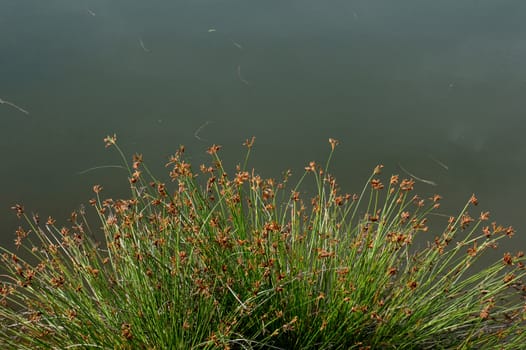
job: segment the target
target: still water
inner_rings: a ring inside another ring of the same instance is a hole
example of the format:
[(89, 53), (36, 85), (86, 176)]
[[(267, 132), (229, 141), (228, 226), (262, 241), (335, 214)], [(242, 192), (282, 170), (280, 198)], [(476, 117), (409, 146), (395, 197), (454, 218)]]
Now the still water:
[(84, 171), (93, 167), (121, 164), (116, 153), (103, 148), (102, 137), (116, 133), (126, 154), (143, 153), (147, 163), (161, 176), (166, 158), (181, 144), (186, 144), (191, 161), (199, 163), (208, 159), (204, 151), (211, 143), (222, 144), (224, 157), (232, 163), (243, 158), (242, 141), (251, 136), (257, 137), (252, 163), (265, 176), (276, 176), (286, 168), (299, 169), (310, 160), (324, 161), (329, 150), (328, 137), (338, 138), (341, 143), (333, 162), (337, 178), (346, 192), (357, 192), (376, 163), (384, 163), (386, 172), (404, 174), (401, 167), (418, 177), (436, 182), (437, 186), (419, 183), (418, 191), (425, 196), (440, 192), (445, 198), (445, 211), (460, 208), (473, 192), (479, 197), (481, 209), (490, 210), (494, 219), (515, 226), (520, 237), (514, 243), (526, 246), (525, 194), (526, 124), (526, 2), (517, 0), (438, 0), (361, 1), (279, 0), (252, 1), (217, 0), (0, 0), (0, 99), (6, 103), (0, 104), (0, 244), (12, 245), (13, 231), (19, 224), (9, 208), (15, 203), (23, 203), (28, 211), (65, 219), (70, 211), (90, 199), (92, 184), (102, 184), (111, 196), (126, 192), (126, 174), (118, 167)]

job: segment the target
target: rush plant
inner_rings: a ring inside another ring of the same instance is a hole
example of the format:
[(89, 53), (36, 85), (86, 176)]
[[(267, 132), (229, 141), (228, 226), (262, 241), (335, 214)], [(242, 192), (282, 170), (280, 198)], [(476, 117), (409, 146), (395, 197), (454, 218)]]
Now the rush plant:
[[(3, 271), (0, 284), (0, 346), (19, 349), (219, 349), (426, 349), (437, 348), (518, 349), (525, 343), (524, 253), (501, 252), (496, 262), (482, 264), (480, 258), (489, 250), (497, 249), (499, 240), (513, 236), (515, 230), (489, 221), (489, 212), (475, 210), (479, 201), (473, 195), (457, 215), (446, 218), (440, 231), (428, 222), (444, 218), (431, 215), (440, 205), (441, 197), (421, 198), (413, 193), (414, 181), (397, 176), (382, 177), (382, 165), (377, 166), (361, 191), (355, 194), (343, 194), (329, 171), (329, 162), (338, 141), (330, 139), (331, 152), (325, 167), (310, 161), (300, 179), (290, 186), (290, 171), (280, 180), (262, 178), (255, 170), (247, 170), (247, 160), (255, 139), (246, 140), (247, 158), (229, 176), (218, 154), (220, 145), (208, 148), (212, 163), (194, 169), (184, 158), (183, 146), (167, 162), (171, 184), (156, 180), (137, 154), (128, 168), (131, 196), (125, 199), (103, 198), (102, 186), (94, 186), (95, 197), (90, 202), (100, 219), (101, 233), (91, 233), (83, 211), (72, 213), (69, 227), (57, 226), (53, 217), (44, 220), (28, 215), (20, 204), (12, 207), (28, 226), (16, 230), (16, 252), (2, 247)], [(315, 194), (305, 200), (307, 178), (314, 178)], [(114, 147), (127, 162), (113, 135), (105, 139), (107, 147)], [(414, 240), (430, 242), (419, 249), (413, 244)]]

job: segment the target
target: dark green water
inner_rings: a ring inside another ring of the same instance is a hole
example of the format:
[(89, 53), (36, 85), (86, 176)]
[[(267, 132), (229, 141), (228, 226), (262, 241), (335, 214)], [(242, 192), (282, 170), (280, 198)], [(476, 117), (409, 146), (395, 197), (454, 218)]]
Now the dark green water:
[(103, 183), (111, 196), (124, 193), (126, 186), (125, 174), (119, 169), (103, 169), (77, 174), (94, 166), (120, 164), (116, 153), (103, 149), (102, 137), (116, 132), (126, 153), (143, 152), (149, 165), (161, 174), (163, 162), (181, 144), (185, 144), (194, 163), (208, 159), (204, 151), (210, 143), (223, 144), (225, 157), (231, 162), (242, 159), (242, 141), (253, 135), (257, 137), (253, 163), (264, 175), (275, 176), (287, 168), (299, 169), (310, 160), (324, 160), (329, 150), (328, 137), (342, 141), (334, 160), (334, 170), (345, 191), (357, 192), (376, 163), (383, 163), (387, 173), (403, 173), (398, 164), (419, 177), (437, 182), (437, 187), (419, 183), (418, 190), (426, 196), (437, 192), (445, 196), (446, 209), (460, 208), (473, 192), (499, 222), (516, 226), (519, 236), (514, 245), (526, 246), (523, 196), (525, 192), (526, 120), (526, 1), (484, 1), (434, 0), (330, 1), (134, 0), (120, 1), (36, 0), (0, 0), (0, 98), (28, 111), (28, 115), (8, 104), (0, 104), (0, 182), (0, 244), (12, 244), (13, 232), (19, 223), (9, 209), (14, 203), (23, 203), (27, 210), (62, 218), (91, 197), (92, 184)]

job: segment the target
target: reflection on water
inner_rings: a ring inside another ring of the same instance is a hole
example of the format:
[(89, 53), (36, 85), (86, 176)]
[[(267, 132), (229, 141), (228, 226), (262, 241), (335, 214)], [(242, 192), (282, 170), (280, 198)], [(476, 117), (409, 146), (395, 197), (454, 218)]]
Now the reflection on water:
[(341, 185), (355, 191), (378, 161), (385, 164), (387, 171), (403, 173), (398, 164), (415, 176), (437, 184), (419, 183), (424, 195), (440, 192), (452, 208), (459, 206), (474, 192), (498, 220), (523, 228), (521, 195), (524, 191), (526, 144), (522, 135), (526, 76), (526, 32), (523, 19), (526, 3), (515, 1), (336, 1), (329, 3), (311, 0), (250, 2), (201, 0), (195, 1), (38, 1), (8, 1), (0, 14), (0, 75), (3, 79), (0, 88), (0, 152), (2, 159), (0, 210), (1, 244), (12, 241), (10, 234), (18, 224), (8, 209), (14, 203), (23, 202), (29, 210), (65, 218), (69, 210), (91, 198), (90, 187), (101, 182), (114, 196), (125, 191), (126, 181), (117, 155), (104, 150), (101, 140), (107, 134), (115, 132), (127, 153), (141, 152), (156, 171), (161, 172), (167, 156), (180, 144), (186, 144), (193, 162), (205, 161), (204, 151), (210, 143), (223, 144), (228, 162), (242, 158), (241, 142), (254, 134), (257, 138), (253, 164), (271, 176), (287, 168), (300, 169), (308, 160), (326, 158), (329, 136), (342, 141), (333, 163)]

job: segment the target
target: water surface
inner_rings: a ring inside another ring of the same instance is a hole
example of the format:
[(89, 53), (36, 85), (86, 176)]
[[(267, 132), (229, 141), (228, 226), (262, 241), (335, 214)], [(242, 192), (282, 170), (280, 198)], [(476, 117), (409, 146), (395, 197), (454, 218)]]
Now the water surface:
[(526, 81), (526, 3), (522, 1), (424, 1), (420, 0), (382, 1), (275, 1), (191, 0), (119, 1), (24, 0), (2, 2), (0, 13), (0, 98), (29, 111), (29, 116), (6, 104), (0, 105), (0, 155), (2, 162), (0, 197), (0, 244), (11, 244), (18, 223), (8, 208), (15, 203), (23, 203), (27, 210), (62, 218), (91, 197), (91, 185), (101, 182), (111, 196), (126, 193), (125, 173), (115, 167), (79, 173), (94, 166), (121, 164), (116, 153), (103, 149), (102, 137), (116, 132), (126, 153), (143, 152), (147, 161), (159, 174), (168, 155), (174, 152), (179, 144), (185, 144), (193, 161), (199, 163), (207, 159), (204, 150), (212, 143), (224, 145), (224, 156), (232, 163), (242, 158), (241, 142), (253, 135), (258, 138), (252, 164), (264, 175), (275, 176), (287, 168), (299, 169), (310, 160), (325, 160), (330, 136), (342, 141), (334, 161), (334, 170), (344, 189), (356, 192), (376, 163), (383, 163), (387, 172), (403, 173), (398, 164), (419, 177), (437, 182), (438, 187), (420, 184), (419, 191), (425, 195), (440, 193), (445, 196), (445, 211), (461, 207), (473, 192), (478, 195), (482, 208), (491, 210), (494, 219), (518, 227), (520, 244), (526, 245), (523, 196), (526, 171), (525, 111)]

